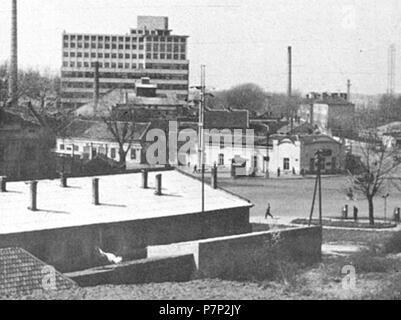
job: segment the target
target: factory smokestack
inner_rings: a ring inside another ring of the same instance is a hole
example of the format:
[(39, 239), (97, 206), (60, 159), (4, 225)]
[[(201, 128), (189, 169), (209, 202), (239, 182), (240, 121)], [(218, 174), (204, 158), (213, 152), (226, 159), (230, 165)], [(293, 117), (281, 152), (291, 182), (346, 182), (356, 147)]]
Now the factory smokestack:
[(288, 93), (287, 91), (288, 97), (290, 97), (292, 96), (292, 48), (290, 45), (288, 48)]
[(351, 80), (348, 80), (347, 83), (347, 101), (350, 102), (351, 100)]
[(98, 110), (99, 98), (99, 62), (96, 61), (94, 64), (94, 114), (96, 114)]
[(9, 100), (10, 106), (16, 106), (18, 102), (18, 48), (17, 25), (17, 0), (12, 0), (12, 16), (11, 39), (11, 53), (9, 69)]

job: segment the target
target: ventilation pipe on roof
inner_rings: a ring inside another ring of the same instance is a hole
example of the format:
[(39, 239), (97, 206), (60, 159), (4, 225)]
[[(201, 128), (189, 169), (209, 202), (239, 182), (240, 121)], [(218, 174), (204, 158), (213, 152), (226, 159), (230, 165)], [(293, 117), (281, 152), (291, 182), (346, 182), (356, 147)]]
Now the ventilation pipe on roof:
[(162, 176), (163, 175), (159, 174), (157, 175), (156, 176), (156, 189), (155, 194), (159, 196), (163, 195), (162, 194)]
[(0, 192), (6, 192), (6, 177), (4, 176), (0, 176)]
[(96, 206), (100, 205), (99, 198), (99, 180), (98, 178), (94, 178), (93, 180), (92, 178), (92, 204)]
[(30, 191), (30, 206), (27, 208), (32, 211), (37, 211), (37, 189), (38, 181), (31, 181), (30, 183), (29, 181)]
[(147, 170), (143, 170), (142, 173), (142, 188), (147, 189), (148, 187), (148, 172)]
[(65, 172), (61, 172), (60, 175), (60, 186), (63, 188), (67, 188), (67, 178), (64, 173)]

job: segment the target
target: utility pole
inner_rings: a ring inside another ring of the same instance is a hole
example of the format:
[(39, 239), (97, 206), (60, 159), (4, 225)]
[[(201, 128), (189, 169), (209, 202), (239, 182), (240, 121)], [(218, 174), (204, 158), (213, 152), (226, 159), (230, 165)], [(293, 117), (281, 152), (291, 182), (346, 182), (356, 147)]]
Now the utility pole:
[(321, 166), (322, 158), (325, 154), (321, 151), (323, 150), (318, 150), (315, 154), (315, 162), (317, 166), (317, 172), (315, 182), (313, 197), (310, 215), (309, 220), (309, 226), (311, 225), (312, 221), (316, 196), (318, 193), (319, 209), (319, 223), (322, 227), (323, 223), (322, 214), (322, 198), (321, 177)]
[(200, 165), (202, 173), (202, 193), (201, 197), (202, 207), (202, 214), (205, 210), (205, 142), (204, 131), (205, 119), (206, 95), (206, 66), (202, 64), (201, 69), (201, 100), (199, 114), (199, 131), (200, 161)]
[(9, 71), (9, 100), (10, 106), (15, 107), (18, 103), (18, 42), (17, 19), (17, 0), (12, 0), (12, 4), (11, 35), (11, 51)]
[(350, 102), (351, 100), (351, 81), (349, 78), (347, 81), (347, 101)]

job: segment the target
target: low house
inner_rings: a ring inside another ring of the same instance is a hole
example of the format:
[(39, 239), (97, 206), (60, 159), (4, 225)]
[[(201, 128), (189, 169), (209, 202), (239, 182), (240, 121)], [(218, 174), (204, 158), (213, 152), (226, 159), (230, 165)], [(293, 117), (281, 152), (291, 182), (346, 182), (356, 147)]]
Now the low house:
[[(264, 173), (267, 167), (266, 163), (267, 151), (266, 135), (261, 139), (255, 135), (254, 130), (250, 129), (249, 120), (249, 114), (247, 110), (214, 110), (205, 112), (205, 128), (204, 132), (205, 146), (205, 155), (204, 162), (207, 168), (213, 167), (215, 164), (220, 171), (230, 171), (233, 165), (244, 167), (243, 175), (247, 175)], [(199, 167), (200, 159), (199, 144), (195, 143), (192, 151), (182, 156), (186, 159), (184, 164), (194, 167), (195, 166)], [(198, 134), (198, 124), (194, 122), (189, 123), (180, 123), (180, 129), (191, 129)]]
[(278, 174), (291, 175), (298, 175), (302, 173), (309, 173), (313, 174), (318, 170), (315, 162), (315, 155), (318, 150), (324, 151), (324, 156), (321, 165), (321, 169), (322, 173), (337, 173), (343, 171), (345, 166), (345, 145), (326, 135), (314, 135), (292, 136), (274, 135), (270, 138), (272, 147), (269, 151), (269, 172), (273, 174)]
[[(115, 137), (108, 128), (106, 123), (102, 121), (92, 120), (85, 120), (80, 119), (75, 120), (66, 127), (62, 136), (57, 137), (57, 144), (56, 151), (57, 155), (67, 157), (92, 160), (99, 155), (101, 155), (117, 162), (120, 162), (119, 145)], [(145, 136), (152, 123), (135, 123), (134, 128), (134, 135), (132, 144), (126, 158), (127, 170), (139, 165), (145, 163)], [(128, 141), (124, 146), (126, 150), (129, 146)], [(118, 126), (123, 126), (122, 121)]]

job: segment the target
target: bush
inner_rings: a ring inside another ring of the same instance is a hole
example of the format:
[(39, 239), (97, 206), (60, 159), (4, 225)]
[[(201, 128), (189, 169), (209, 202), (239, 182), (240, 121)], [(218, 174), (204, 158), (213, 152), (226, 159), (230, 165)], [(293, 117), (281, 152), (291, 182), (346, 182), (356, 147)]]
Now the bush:
[(384, 245), (384, 249), (386, 253), (400, 253), (401, 251), (401, 232), (397, 232), (393, 234), (390, 239), (386, 241)]
[(355, 254), (350, 257), (351, 261), (350, 262), (356, 269), (356, 273), (384, 273), (388, 271), (392, 264), (391, 259), (379, 255), (375, 252), (370, 250), (364, 250)]

